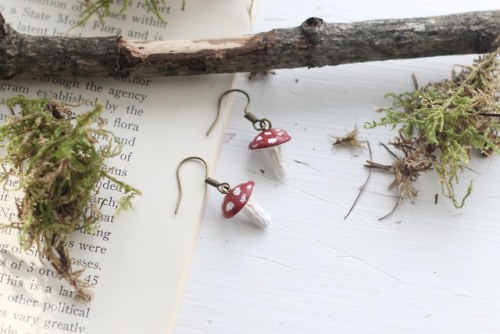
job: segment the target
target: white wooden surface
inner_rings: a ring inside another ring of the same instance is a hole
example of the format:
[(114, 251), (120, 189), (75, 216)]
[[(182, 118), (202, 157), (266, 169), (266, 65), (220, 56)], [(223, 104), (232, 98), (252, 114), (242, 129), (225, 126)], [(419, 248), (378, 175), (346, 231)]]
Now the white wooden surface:
[[(288, 143), (289, 175), (284, 181), (275, 181), (262, 155), (248, 151), (247, 144), (257, 134), (243, 115), (244, 97), (237, 97), (217, 169), (212, 176), (234, 185), (249, 178), (257, 182), (253, 196), (272, 214), (273, 224), (266, 230), (260, 230), (240, 219), (224, 220), (220, 212), (222, 197), (215, 189), (211, 188), (203, 226), (177, 325), (176, 334), (224, 333), (498, 333), (500, 329), (500, 236), (499, 188), (500, 161), (498, 157), (482, 160), (472, 166), (479, 173), (464, 172), (462, 184), (474, 179), (474, 192), (462, 210), (456, 209), (442, 195), (434, 205), (434, 195), (441, 192), (436, 177), (431, 173), (424, 175), (418, 183), (419, 195), (416, 203), (404, 202), (391, 217), (381, 222), (377, 220), (392, 208), (396, 194), (386, 189), (392, 177), (375, 171), (368, 186), (349, 219), (343, 220), (367, 174), (363, 164), (368, 157), (367, 150), (332, 149), (330, 135), (342, 136), (356, 125), (360, 128), (361, 137), (371, 142), (375, 162), (390, 163), (391, 157), (377, 143), (386, 141), (396, 134), (388, 129), (364, 130), (363, 124), (380, 116), (373, 112), (374, 107), (391, 104), (383, 98), (386, 92), (404, 92), (412, 89), (410, 74), (415, 73), (420, 83), (448, 78), (452, 65), (471, 63), (471, 56), (380, 62), (315, 69), (280, 70), (276, 75), (249, 81), (243, 74), (238, 85), (252, 96), (250, 111), (258, 116), (271, 118), (274, 126), (288, 129), (294, 138)], [(498, 9), (500, 4), (497, 0), (424, 1), (309, 1), (261, 0), (254, 14), (253, 28), (256, 33), (278, 27), (296, 26), (310, 16), (318, 16), (330, 22), (437, 15), (474, 10)]]

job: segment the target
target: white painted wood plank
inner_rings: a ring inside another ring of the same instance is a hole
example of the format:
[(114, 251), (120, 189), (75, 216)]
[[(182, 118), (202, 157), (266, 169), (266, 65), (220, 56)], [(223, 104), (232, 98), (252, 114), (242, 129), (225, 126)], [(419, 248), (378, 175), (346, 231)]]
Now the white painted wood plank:
[[(369, 153), (365, 150), (352, 151), (332, 148), (330, 135), (342, 135), (357, 125), (363, 138), (371, 142), (374, 161), (388, 163), (392, 159), (377, 143), (392, 138), (395, 133), (387, 129), (364, 130), (362, 124), (378, 117), (373, 107), (390, 104), (383, 96), (388, 92), (403, 92), (412, 89), (411, 73), (415, 73), (421, 84), (447, 78), (454, 63), (470, 63), (472, 56), (461, 56), (358, 64), (309, 70), (303, 69), (277, 71), (277, 75), (248, 81), (243, 75), (239, 85), (253, 97), (250, 111), (260, 117), (270, 118), (274, 126), (287, 129), (294, 138), (285, 146), (290, 160), (288, 178), (277, 182), (270, 174), (269, 166), (258, 155), (247, 150), (248, 143), (256, 133), (243, 117), (244, 98), (237, 97), (227, 132), (229, 139), (224, 145), (215, 178), (235, 184), (250, 178), (257, 182), (254, 195), (272, 216), (274, 224), (266, 230), (257, 229), (242, 219), (223, 220), (220, 213), (221, 195), (211, 190), (200, 240), (176, 330), (177, 334), (217, 333), (496, 333), (500, 327), (500, 265), (499, 190), (500, 160), (496, 158), (482, 160), (472, 166), (480, 175), (464, 172), (463, 185), (472, 177), (475, 181), (473, 194), (463, 209), (455, 209), (442, 195), (434, 205), (434, 195), (441, 191), (434, 174), (424, 175), (418, 183), (419, 195), (415, 205), (406, 200), (391, 217), (381, 222), (377, 220), (391, 209), (396, 198), (386, 187), (392, 180), (389, 175), (374, 172), (366, 190), (349, 219), (343, 220), (368, 172), (362, 166)], [(424, 1), (414, 2), (387, 0), (374, 2), (358, 1), (277, 1), (260, 1), (253, 25), (255, 31), (297, 25), (310, 16), (317, 16), (329, 21), (348, 21), (380, 18), (437, 15), (474, 10), (498, 9), (497, 1)]]

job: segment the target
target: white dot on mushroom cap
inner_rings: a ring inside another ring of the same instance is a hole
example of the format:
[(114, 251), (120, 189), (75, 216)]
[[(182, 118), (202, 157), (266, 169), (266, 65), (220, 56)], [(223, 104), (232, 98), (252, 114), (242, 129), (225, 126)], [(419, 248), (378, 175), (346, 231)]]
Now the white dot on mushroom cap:
[(239, 203), (245, 203), (247, 199), (247, 198), (246, 194), (243, 194), (239, 201), (241, 202)]
[(226, 205), (225, 209), (227, 212), (231, 211), (234, 207), (234, 203), (232, 202), (228, 202)]
[(275, 138), (269, 138), (268, 141), (269, 144), (272, 144), (277, 142), (277, 139)]
[(236, 187), (233, 191), (233, 194), (237, 196), (239, 196), (241, 192), (241, 188), (240, 187)]
[(261, 136), (257, 136), (259, 137), (256, 137), (255, 141), (256, 139), (257, 141), (263, 139)]
[(249, 184), (245, 187), (248, 189), (252, 189), (253, 186), (250, 184)]
[(273, 134), (271, 133), (273, 132), (267, 131), (263, 133), (268, 136)]

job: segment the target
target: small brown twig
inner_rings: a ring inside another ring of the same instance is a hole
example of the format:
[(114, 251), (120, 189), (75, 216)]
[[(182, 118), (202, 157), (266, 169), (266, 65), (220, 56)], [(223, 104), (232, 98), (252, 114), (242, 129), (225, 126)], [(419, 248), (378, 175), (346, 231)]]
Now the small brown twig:
[[(348, 217), (353, 210), (358, 201), (361, 196), (362, 193), (366, 187), (368, 183), (371, 176), (372, 170), (371, 168), (370, 168), (366, 179), (362, 186), (359, 189), (359, 191), (355, 199), (348, 212), (344, 217), (344, 220)], [(371, 162), (372, 158), (372, 152), (371, 147), (369, 141), (366, 141), (367, 146), (369, 153), (369, 159)]]

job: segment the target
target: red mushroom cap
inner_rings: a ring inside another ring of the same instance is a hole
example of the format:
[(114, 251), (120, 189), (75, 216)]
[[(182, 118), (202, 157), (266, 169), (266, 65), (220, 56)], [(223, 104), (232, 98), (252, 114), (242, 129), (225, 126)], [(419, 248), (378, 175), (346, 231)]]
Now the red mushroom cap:
[(287, 131), (282, 129), (275, 128), (271, 128), (266, 130), (261, 131), (252, 141), (249, 145), (249, 150), (254, 150), (268, 148), (280, 145), (291, 140), (291, 137)]
[(248, 181), (243, 183), (242, 183), (237, 186), (229, 191), (225, 196), (222, 205), (223, 216), (226, 218), (230, 218), (237, 214), (246, 204), (250, 198), (254, 187), (255, 183), (254, 181)]

